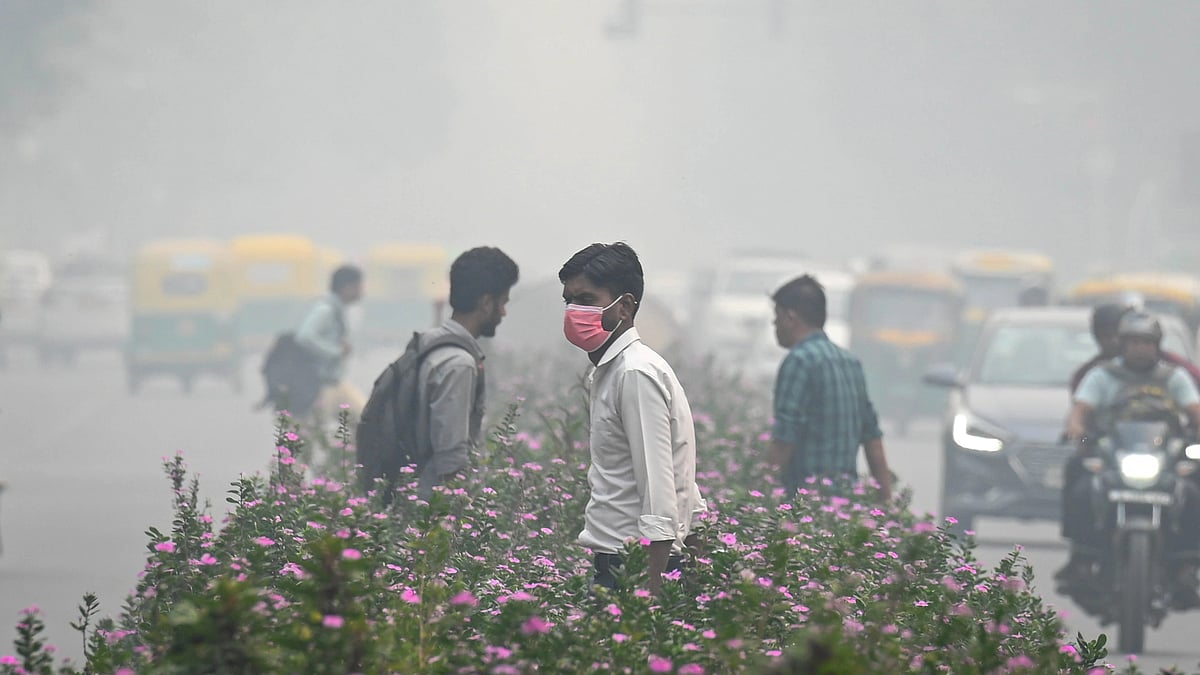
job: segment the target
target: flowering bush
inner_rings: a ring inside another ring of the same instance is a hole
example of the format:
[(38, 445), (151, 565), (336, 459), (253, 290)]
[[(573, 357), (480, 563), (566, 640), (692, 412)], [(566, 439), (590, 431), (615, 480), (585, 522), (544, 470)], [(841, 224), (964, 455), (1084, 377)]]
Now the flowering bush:
[(310, 472), (304, 465), (310, 448), (283, 417), (269, 473), (239, 480), (228, 493), (229, 509), (218, 529), (179, 455), (163, 463), (173, 490), (175, 515), (169, 531), (148, 530), (147, 565), (119, 617), (97, 620), (96, 598), (86, 597), (75, 625), (86, 645), (83, 670), (53, 663), (36, 608), (21, 616), (15, 655), (0, 657), (0, 672), (340, 673), (498, 673), (604, 671), (634, 673), (835, 672), (1106, 673), (1104, 641), (1064, 643), (1061, 621), (1029, 589), (1033, 574), (1016, 550), (990, 571), (976, 562), (970, 542), (958, 542), (937, 525), (909, 514), (905, 498), (879, 505), (873, 488), (864, 484), (842, 493), (816, 482), (788, 501), (755, 457), (766, 418), (763, 407), (708, 369), (697, 368), (690, 383), (702, 454), (698, 479), (711, 507), (698, 523), (701, 543), (682, 572), (669, 575), (657, 597), (646, 591), (646, 542), (629, 542), (617, 592), (590, 589), (590, 555), (574, 543), (587, 497), (585, 409), (573, 380), (529, 389), (513, 383), (499, 395), (525, 395), (526, 425), (511, 406), (466, 477), (438, 491), (429, 504), (416, 498), (415, 484), (402, 485), (387, 509), (377, 493), (359, 494), (349, 464), (345, 428), (325, 452), (325, 472)]

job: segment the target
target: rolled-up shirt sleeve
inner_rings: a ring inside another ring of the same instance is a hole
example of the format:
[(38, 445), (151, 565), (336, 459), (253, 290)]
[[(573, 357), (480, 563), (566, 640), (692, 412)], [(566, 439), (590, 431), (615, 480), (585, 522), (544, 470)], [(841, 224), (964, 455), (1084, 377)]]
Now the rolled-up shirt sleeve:
[(1189, 374), (1182, 368), (1176, 368), (1171, 375), (1167, 383), (1169, 391), (1176, 405), (1185, 408), (1200, 403), (1200, 392)]
[(1082, 403), (1092, 408), (1097, 408), (1106, 404), (1109, 397), (1106, 394), (1105, 382), (1106, 374), (1102, 368), (1092, 368), (1083, 378), (1074, 395), (1074, 402)]
[(295, 340), (299, 345), (320, 356), (330, 360), (339, 359), (342, 355), (342, 347), (336, 336), (336, 320), (333, 307), (326, 303), (320, 303), (310, 311), (295, 334)]
[(680, 509), (677, 496), (670, 408), (666, 392), (647, 372), (633, 371), (626, 374), (620, 390), (620, 406), (622, 422), (631, 449), (633, 470), (641, 503), (641, 512), (638, 523), (640, 535), (651, 541), (676, 541)]
[(807, 422), (807, 388), (808, 370), (800, 359), (790, 354), (780, 366), (776, 383), (774, 401), (774, 424), (772, 432), (772, 440), (794, 446), (799, 445), (803, 429)]
[(430, 409), (429, 428), (432, 454), (431, 461), (432, 472), (437, 476), (446, 476), (464, 469), (468, 464), (471, 446), (470, 421), (478, 374), (476, 365), (471, 361), (452, 360), (444, 364), (435, 371), (435, 378), (430, 387), (429, 398)]

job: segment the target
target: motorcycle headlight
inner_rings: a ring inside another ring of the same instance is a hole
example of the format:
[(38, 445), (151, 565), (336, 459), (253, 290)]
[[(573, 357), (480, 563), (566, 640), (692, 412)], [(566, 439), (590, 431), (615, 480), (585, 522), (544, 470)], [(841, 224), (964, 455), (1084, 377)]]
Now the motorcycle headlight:
[(958, 447), (978, 452), (994, 453), (1002, 450), (1004, 443), (1000, 436), (1000, 430), (967, 413), (959, 413), (954, 417), (952, 425), (952, 440)]
[(1156, 483), (1162, 471), (1162, 461), (1157, 455), (1137, 453), (1123, 456), (1120, 460), (1120, 471), (1123, 481), (1132, 487), (1149, 487)]
[(1195, 444), (1185, 447), (1184, 453), (1187, 458), (1193, 460), (1200, 461), (1200, 444)]

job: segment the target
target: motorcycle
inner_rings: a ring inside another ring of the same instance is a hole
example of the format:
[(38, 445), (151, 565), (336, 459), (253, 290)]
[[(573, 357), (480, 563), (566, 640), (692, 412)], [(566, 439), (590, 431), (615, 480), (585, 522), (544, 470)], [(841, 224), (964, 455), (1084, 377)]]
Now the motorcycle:
[(1144, 650), (1146, 625), (1157, 628), (1172, 608), (1172, 582), (1166, 562), (1165, 542), (1170, 530), (1177, 530), (1182, 512), (1184, 491), (1200, 467), (1200, 445), (1188, 444), (1177, 424), (1159, 421), (1118, 421), (1098, 440), (1095, 455), (1083, 461), (1086, 469), (1092, 473), (1092, 491), (1099, 527), (1103, 528), (1111, 547), (1108, 555), (1102, 557), (1096, 590), (1074, 598), (1084, 611), (1099, 618), (1102, 625), (1118, 624), (1120, 649), (1124, 653), (1136, 654)]

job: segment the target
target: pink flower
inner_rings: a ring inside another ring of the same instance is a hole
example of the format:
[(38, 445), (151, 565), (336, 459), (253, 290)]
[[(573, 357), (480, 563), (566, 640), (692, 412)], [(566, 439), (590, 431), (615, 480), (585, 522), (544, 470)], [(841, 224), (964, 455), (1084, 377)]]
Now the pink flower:
[(685, 664), (676, 671), (680, 675), (704, 675), (705, 672), (703, 666), (696, 664)]
[(649, 667), (651, 672), (658, 673), (669, 673), (673, 671), (673, 665), (670, 660), (662, 657), (651, 655), (649, 658)]
[(607, 612), (614, 617), (620, 617), (622, 614), (622, 610), (618, 606), (614, 604), (610, 604), (606, 609)]
[(275, 545), (276, 543), (275, 541), (269, 538), (264, 536), (260, 536), (254, 540), (256, 544), (263, 547), (267, 547)]
[(353, 515), (353, 510), (348, 507), (342, 509), (339, 513), (339, 515), (344, 517)]
[(532, 616), (522, 625), (522, 633), (526, 635), (543, 634), (548, 633), (554, 624), (545, 620), (538, 616)]
[(418, 604), (422, 601), (419, 595), (413, 588), (405, 588), (401, 595), (401, 599), (405, 602), (412, 604)]
[(612, 636), (613, 641), (617, 643), (622, 643), (626, 642), (629, 638), (629, 636), (625, 634), (621, 633), (614, 633)]
[(159, 552), (172, 553), (176, 551), (176, 544), (172, 541), (167, 540), (159, 543), (154, 546), (154, 549)]
[(722, 534), (718, 537), (720, 541), (727, 546), (732, 546), (736, 544), (737, 540), (735, 534), (727, 532)]
[(336, 615), (325, 615), (322, 621), (322, 625), (327, 628), (335, 629), (339, 629), (343, 627), (345, 623), (345, 621), (343, 617)]
[(464, 591), (450, 599), (450, 604), (459, 607), (465, 605), (468, 607), (474, 607), (479, 604), (474, 595), (471, 595), (471, 591)]
[(1015, 656), (1009, 659), (1006, 664), (1009, 669), (1026, 668), (1032, 668), (1035, 664), (1029, 656), (1023, 654), (1021, 655)]
[(715, 639), (716, 635), (714, 631), (709, 629), (702, 632), (702, 637), (709, 639)]
[(206, 553), (199, 559), (199, 564), (203, 565), (208, 566), (216, 565), (218, 561), (215, 557), (210, 554)]
[(17, 657), (10, 655), (4, 655), (0, 657), (0, 665), (13, 666), (19, 665), (21, 663)]
[(362, 553), (356, 549), (348, 548), (342, 551), (342, 557), (349, 560), (360, 560), (362, 557)]
[(634, 596), (640, 598), (648, 598), (652, 596), (649, 590), (643, 589), (636, 589), (634, 592)]

